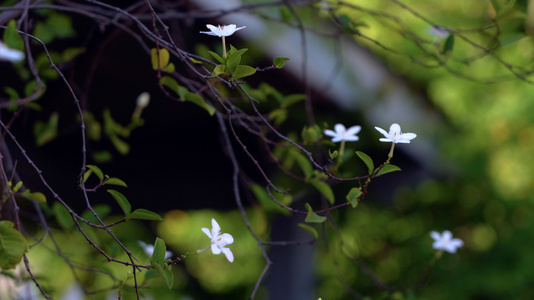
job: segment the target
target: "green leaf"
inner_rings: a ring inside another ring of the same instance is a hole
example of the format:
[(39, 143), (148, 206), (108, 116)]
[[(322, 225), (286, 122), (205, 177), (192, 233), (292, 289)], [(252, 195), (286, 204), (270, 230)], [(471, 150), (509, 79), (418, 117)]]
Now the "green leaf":
[(400, 171), (402, 170), (398, 167), (394, 165), (389, 164), (385, 166), (374, 176), (377, 177), (391, 172)]
[(183, 101), (184, 98), (186, 93), (189, 92), (188, 89), (178, 84), (176, 80), (175, 79), (168, 76), (163, 76), (160, 80), (160, 84), (167, 87), (177, 94)]
[(337, 150), (336, 150), (332, 152), (329, 150), (329, 155), (330, 159), (336, 159), (334, 158), (338, 157), (339, 154)]
[(315, 239), (318, 239), (318, 233), (315, 228), (314, 228), (310, 226), (305, 224), (299, 223), (298, 226), (305, 230), (309, 232), (313, 235)]
[(149, 211), (145, 209), (137, 209), (127, 216), (126, 220), (133, 219), (151, 220), (158, 221), (163, 221), (163, 220), (159, 214)]
[(305, 222), (312, 223), (323, 223), (327, 218), (323, 216), (319, 216), (318, 214), (314, 213), (312, 207), (307, 203), (306, 202), (305, 207), (308, 212), (308, 213), (305, 219)]
[(228, 66), (224, 65), (217, 65), (214, 69), (212, 73), (212, 76), (219, 76), (225, 74), (230, 74), (230, 72), (228, 68)]
[(72, 227), (74, 223), (72, 217), (66, 208), (58, 202), (55, 202), (52, 207), (54, 215), (59, 225), (64, 229), (68, 229)]
[[(310, 127), (304, 126), (301, 132), (301, 137), (305, 145), (313, 144), (317, 139), (321, 135), (317, 133), (318, 127), (319, 126), (315, 125)], [(320, 129), (319, 127), (319, 131), (320, 133)]]
[(130, 215), (131, 210), (131, 206), (129, 202), (124, 195), (117, 191), (113, 190), (107, 190), (107, 192), (111, 194), (115, 199), (123, 211), (125, 215), (126, 216)]
[(22, 187), (23, 183), (24, 182), (20, 181), (13, 187), (12, 191), (16, 193), (21, 187)]
[(129, 153), (130, 148), (129, 144), (122, 140), (116, 135), (110, 135), (109, 138), (116, 149), (120, 154), (125, 155)]
[(165, 261), (166, 246), (164, 240), (158, 237), (157, 236), (154, 245), (154, 250), (152, 256), (150, 260), (151, 263), (156, 263), (160, 265), (164, 263)]
[(289, 58), (285, 57), (276, 57), (273, 59), (273, 63), (276, 68), (280, 69), (284, 67), (286, 61), (290, 60)]
[(297, 151), (298, 150), (291, 148), (288, 152), (289, 155), (295, 159), (297, 163), (300, 167), (304, 174), (306, 178), (310, 178), (312, 176), (313, 172), (312, 164), (311, 163), (308, 159), (308, 158), (303, 155)]
[(235, 71), (233, 72), (232, 73), (232, 78), (230, 79), (237, 79), (249, 76), (254, 74), (255, 72), (256, 74), (256, 69), (250, 66), (244, 65), (240, 65), (238, 66), (237, 66)]
[(368, 168), (369, 175), (370, 173), (371, 175), (374, 169), (374, 164), (372, 160), (368, 155), (363, 152), (359, 151), (356, 151), (356, 153), (361, 160), (365, 163)]
[(351, 204), (353, 208), (356, 208), (359, 202), (358, 199), (362, 194), (362, 192), (359, 188), (353, 187), (349, 192), (346, 197), (347, 201)]
[(283, 99), (282, 104), (281, 102), (282, 107), (289, 107), (289, 106), (302, 101), (306, 99), (308, 97), (304, 94), (293, 94), (285, 97)]
[(332, 206), (333, 205), (335, 201), (335, 197), (331, 187), (326, 183), (322, 181), (316, 179), (312, 179), (308, 181), (308, 182), (314, 186), (329, 202)]
[[(265, 188), (259, 185), (251, 183), (249, 187), (252, 192), (265, 211), (270, 211), (280, 213), (286, 215), (290, 215), (291, 213), (290, 211), (282, 207), (277, 203), (272, 200), (269, 195)], [(290, 204), (292, 200), (291, 196), (287, 195), (282, 195), (281, 198), (283, 199), (277, 199), (276, 196), (281, 194), (276, 194), (272, 196), (274, 196), (276, 200), (286, 205)]]
[(242, 50), (233, 52), (229, 55), (228, 56), (226, 63), (230, 72), (231, 73), (235, 72), (241, 60), (241, 56), (244, 51), (241, 51), (244, 50), (246, 51), (246, 49), (242, 49)]
[(37, 22), (35, 26), (34, 32), (34, 36), (35, 36), (45, 43), (49, 43), (58, 38), (65, 38), (74, 37), (76, 33), (72, 26), (72, 22), (70, 17), (66, 15), (55, 12), (51, 12), (48, 17), (45, 23), (41, 22)]
[(39, 122), (39, 121), (35, 123), (34, 132), (36, 139), (36, 146), (42, 146), (47, 143), (53, 140), (57, 135), (57, 131), (59, 116), (58, 112), (53, 112), (50, 117), (48, 123)]
[(24, 49), (24, 43), (22, 38), (18, 32), (17, 29), (17, 24), (15, 20), (11, 19), (8, 23), (6, 29), (4, 30), (3, 39), (4, 43), (10, 48), (17, 50), (23, 51)]
[(155, 269), (167, 283), (169, 289), (171, 289), (174, 281), (172, 272), (170, 271), (170, 267), (166, 265), (162, 265), (166, 262), (165, 261), (166, 246), (164, 240), (161, 239), (157, 237), (154, 246), (154, 250), (152, 256), (150, 260), (151, 268)]
[(158, 55), (158, 51), (156, 48), (152, 48), (151, 51), (151, 61), (153, 69), (156, 70), (159, 68), (163, 69), (164, 68), (169, 64), (170, 55), (167, 49), (165, 48), (160, 48), (159, 51), (159, 58)]
[(214, 107), (207, 103), (205, 101), (202, 97), (196, 94), (191, 92), (187, 92), (185, 95), (184, 99), (187, 101), (193, 102), (204, 109), (208, 112), (210, 116), (214, 115), (216, 111)]
[(220, 64), (225, 65), (226, 63), (225, 59), (224, 59), (216, 53), (211, 51), (208, 51), (208, 53), (214, 57)]
[(34, 201), (42, 203), (46, 203), (47, 201), (46, 197), (43, 193), (37, 192), (30, 192), (30, 190), (25, 190), (22, 194), (21, 196)]
[(0, 221), (0, 269), (5, 270), (15, 268), (19, 264), (22, 259), (24, 254), (28, 249), (28, 245), (26, 240), (22, 234), (18, 230), (14, 229), (14, 223), (7, 221)]
[(104, 183), (104, 185), (115, 185), (120, 186), (127, 187), (126, 183), (122, 180), (118, 178), (112, 177), (108, 177), (106, 174), (107, 179)]
[(173, 73), (175, 70), (175, 65), (172, 63), (170, 63), (161, 70), (167, 73)]
[[(86, 165), (86, 168), (95, 173), (95, 176), (96, 174), (100, 181), (100, 182), (103, 181), (104, 177), (104, 175), (100, 168), (94, 165)], [(84, 178), (84, 182), (85, 181), (88, 179), (86, 178)], [(86, 176), (88, 177), (88, 175)]]
[(269, 113), (268, 118), (270, 120), (274, 120), (275, 125), (279, 125), (283, 123), (287, 118), (287, 116), (288, 112), (286, 108), (279, 108), (273, 110)]
[(452, 34), (450, 34), (445, 41), (444, 46), (441, 53), (443, 55), (449, 54), (453, 49), (454, 43), (454, 35)]

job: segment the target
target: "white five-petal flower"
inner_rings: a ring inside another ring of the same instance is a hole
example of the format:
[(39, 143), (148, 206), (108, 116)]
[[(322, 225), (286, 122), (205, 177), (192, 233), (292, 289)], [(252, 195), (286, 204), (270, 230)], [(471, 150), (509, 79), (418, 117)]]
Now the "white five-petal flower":
[(4, 60), (13, 62), (17, 62), (23, 60), (25, 56), (23, 52), (18, 50), (12, 49), (8, 47), (4, 43), (0, 41), (0, 60)]
[(403, 133), (402, 134), (400, 125), (396, 123), (393, 123), (390, 127), (389, 133), (384, 130), (384, 129), (377, 127), (374, 128), (385, 136), (385, 138), (378, 139), (382, 142), (404, 143), (410, 143), (411, 140), (417, 137), (417, 135), (413, 133)]
[[(154, 250), (154, 246), (149, 244), (147, 244), (142, 241), (138, 241), (138, 243), (143, 249), (146, 254), (150, 257), (153, 255)], [(170, 251), (166, 251), (165, 253), (165, 257), (164, 259), (166, 260), (172, 256), (172, 252)]]
[(213, 254), (217, 255), (221, 253), (224, 253), (229, 262), (233, 262), (234, 258), (233, 254), (229, 248), (224, 247), (231, 244), (234, 242), (233, 236), (227, 233), (220, 234), (220, 227), (216, 220), (212, 218), (212, 227), (211, 231), (207, 228), (202, 228), (202, 230), (211, 240), (211, 249)]
[(463, 246), (463, 242), (461, 239), (457, 238), (453, 238), (451, 232), (447, 230), (445, 230), (441, 235), (439, 232), (433, 231), (430, 234), (433, 239), (434, 239), (433, 248), (437, 250), (442, 250), (446, 251), (450, 253), (456, 253), (457, 248), (461, 247)]
[(328, 129), (324, 131), (324, 134), (328, 136), (333, 137), (332, 142), (337, 143), (335, 142), (346, 141), (359, 141), (359, 137), (355, 134), (357, 134), (361, 131), (361, 126), (353, 126), (347, 129), (346, 130), (345, 126), (339, 123), (334, 126), (335, 131), (334, 131)]
[(235, 32), (242, 29), (246, 28), (246, 26), (238, 27), (234, 24), (225, 25), (221, 26), (221, 25), (216, 26), (209, 24), (206, 25), (210, 31), (200, 31), (200, 33), (207, 34), (213, 36), (223, 37), (230, 36)]

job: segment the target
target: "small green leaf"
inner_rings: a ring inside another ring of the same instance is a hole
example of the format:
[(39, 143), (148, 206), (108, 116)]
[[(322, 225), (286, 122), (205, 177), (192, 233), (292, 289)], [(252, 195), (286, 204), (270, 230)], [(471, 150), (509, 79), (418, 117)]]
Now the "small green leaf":
[(67, 229), (71, 228), (74, 223), (72, 217), (66, 208), (58, 202), (55, 202), (52, 207), (54, 215), (58, 223), (63, 229)]
[(394, 165), (389, 164), (385, 166), (374, 176), (376, 177), (392, 172), (396, 171), (400, 171), (402, 170), (398, 167)]
[(160, 80), (160, 84), (167, 87), (177, 94), (183, 101), (184, 98), (186, 93), (189, 92), (188, 89), (178, 84), (176, 80), (174, 78), (167, 76), (163, 76)]
[(256, 69), (250, 66), (244, 65), (239, 65), (239, 67), (238, 65), (233, 73), (232, 71), (232, 78), (230, 79), (237, 79), (249, 76), (254, 74), (255, 72), (256, 74)]
[(374, 169), (374, 164), (372, 160), (368, 155), (363, 152), (359, 151), (356, 151), (356, 153), (361, 160), (365, 163), (368, 168), (369, 175), (370, 173), (371, 175)]
[(21, 196), (34, 201), (42, 203), (46, 203), (47, 201), (46, 197), (43, 193), (37, 192), (30, 192), (30, 190), (25, 190), (22, 194)]
[(229, 74), (230, 72), (228, 68), (228, 66), (224, 65), (217, 65), (214, 69), (212, 73), (212, 76), (219, 76), (225, 74)]
[(314, 228), (310, 226), (305, 224), (299, 223), (298, 226), (305, 230), (309, 232), (313, 235), (315, 239), (318, 239), (318, 233), (315, 228)]
[(13, 187), (12, 191), (16, 193), (21, 187), (22, 187), (23, 183), (24, 182), (20, 181)]
[(169, 64), (170, 55), (167, 49), (165, 48), (160, 48), (159, 51), (159, 58), (158, 55), (158, 51), (156, 48), (152, 48), (151, 51), (151, 61), (153, 69), (156, 70), (159, 68), (163, 69), (164, 68)]
[(306, 178), (311, 178), (311, 177), (313, 173), (313, 168), (310, 161), (309, 161), (307, 157), (306, 157), (300, 153), (295, 149), (291, 148), (288, 152), (288, 154), (292, 156), (300, 167), (304, 174)]
[(112, 177), (108, 177), (104, 184), (107, 185), (115, 185), (120, 186), (127, 187), (126, 183), (122, 180), (118, 178)]
[(164, 240), (157, 237), (154, 246), (154, 250), (152, 256), (150, 260), (151, 268), (155, 269), (167, 283), (170, 290), (173, 284), (173, 275), (171, 271), (169, 266), (163, 265), (165, 261), (166, 246)]
[(207, 103), (205, 101), (202, 97), (196, 94), (191, 92), (187, 92), (185, 95), (184, 99), (187, 101), (193, 102), (204, 109), (208, 112), (210, 116), (214, 115), (216, 111), (214, 107)]
[(216, 53), (211, 51), (208, 51), (208, 53), (214, 57), (220, 64), (225, 65), (226, 63), (225, 59), (224, 59)]
[(273, 59), (273, 63), (276, 68), (280, 69), (284, 67), (286, 61), (290, 60), (289, 58), (285, 57), (276, 57)]
[[(290, 215), (291, 213), (290, 211), (282, 207), (277, 203), (272, 200), (269, 195), (265, 188), (259, 185), (251, 183), (249, 186), (250, 189), (260, 204), (266, 212), (275, 212), (280, 213), (286, 215)], [(291, 201), (291, 196), (287, 195), (283, 195), (278, 197), (283, 199), (275, 199), (280, 202), (286, 205), (289, 205)]]
[(287, 118), (287, 116), (288, 112), (286, 108), (279, 108), (271, 111), (268, 116), (269, 120), (274, 120), (275, 125), (279, 125), (283, 123)]
[(163, 221), (163, 220), (159, 214), (149, 211), (145, 209), (137, 209), (127, 216), (126, 220), (133, 219), (151, 220), (158, 221)]
[(151, 263), (163, 264), (165, 261), (166, 246), (164, 240), (158, 237), (157, 236), (154, 245), (154, 250), (152, 256), (150, 260)]
[(241, 55), (239, 51), (237, 51), (228, 56), (226, 63), (226, 64), (228, 67), (230, 73), (236, 72), (235, 71), (239, 64), (241, 60)]
[[(86, 168), (95, 173), (101, 182), (104, 178), (104, 175), (100, 168), (94, 165), (86, 165)], [(88, 178), (84, 178), (84, 181), (88, 180), (86, 179)]]
[(306, 99), (308, 97), (304, 94), (293, 94), (284, 97), (282, 103), (281, 102), (282, 107), (289, 107), (289, 106), (302, 101)]
[(18, 230), (14, 229), (14, 224), (10, 221), (0, 221), (0, 269), (5, 270), (15, 268), (19, 264), (22, 259), (24, 254), (28, 249), (28, 245), (26, 240), (22, 234)]
[(59, 116), (58, 112), (53, 112), (50, 117), (48, 123), (39, 122), (39, 121), (35, 123), (34, 132), (36, 138), (36, 142), (37, 146), (42, 146), (47, 143), (53, 140), (57, 135), (57, 131)]
[(17, 29), (17, 24), (15, 20), (11, 19), (8, 23), (6, 29), (4, 30), (3, 39), (4, 43), (10, 48), (17, 50), (23, 51), (24, 49), (24, 43), (22, 38), (18, 32)]
[(116, 149), (120, 154), (125, 155), (129, 153), (130, 147), (128, 143), (122, 140), (116, 135), (110, 135), (109, 138)]
[(336, 159), (334, 158), (338, 157), (339, 154), (337, 150), (336, 150), (332, 152), (329, 150), (329, 153), (330, 159)]
[(314, 186), (329, 202), (332, 206), (333, 205), (335, 201), (335, 197), (331, 187), (326, 182), (315, 179), (310, 179), (312, 180), (307, 181)]
[(307, 203), (306, 202), (305, 207), (308, 212), (308, 213), (305, 219), (305, 222), (312, 223), (323, 223), (327, 218), (323, 216), (320, 216), (313, 212), (313, 210), (311, 206)]
[(162, 71), (166, 72), (167, 73), (173, 73), (175, 71), (175, 67), (173, 63), (169, 63), (168, 65), (163, 68), (162, 67)]
[(189, 60), (195, 64), (203, 64), (203, 62), (195, 59), (191, 57), (188, 59), (191, 59)]
[(443, 55), (445, 55), (451, 52), (452, 52), (454, 44), (454, 35), (452, 34), (450, 34), (445, 41), (443, 49), (441, 53)]
[(351, 204), (353, 208), (356, 208), (359, 202), (358, 199), (362, 194), (362, 192), (359, 188), (353, 187), (349, 192), (346, 197), (347, 201)]
[(131, 210), (131, 206), (129, 202), (125, 196), (119, 192), (114, 190), (107, 190), (107, 192), (111, 194), (115, 199), (123, 211), (126, 217), (127, 215), (127, 218), (130, 214)]

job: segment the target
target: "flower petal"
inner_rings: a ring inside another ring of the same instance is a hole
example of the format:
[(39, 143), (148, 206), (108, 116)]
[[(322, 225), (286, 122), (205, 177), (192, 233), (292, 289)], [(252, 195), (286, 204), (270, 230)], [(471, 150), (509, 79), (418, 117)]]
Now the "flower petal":
[(441, 238), (441, 234), (439, 232), (433, 231), (430, 234), (430, 236), (435, 240), (440, 240)]
[(358, 134), (361, 130), (361, 126), (356, 125), (358, 126), (353, 126), (347, 129), (346, 131), (346, 135), (348, 136), (352, 136)]
[(229, 262), (232, 263), (234, 261), (234, 257), (233, 254), (229, 248), (223, 248), (222, 250)]
[(201, 229), (211, 240), (213, 237), (211, 234), (210, 230), (207, 228), (203, 228)]
[(233, 243), (234, 241), (234, 240), (233, 236), (227, 233), (223, 233), (225, 234), (222, 234), (220, 238), (221, 238), (221, 240), (224, 244), (225, 245), (229, 245)]
[(214, 242), (211, 246), (212, 253), (216, 255), (220, 254), (221, 252), (221, 250)]
[(401, 132), (401, 128), (399, 124), (395, 123), (394, 123), (390, 126), (390, 130), (389, 134), (392, 135), (394, 134), (392, 133), (399, 133)]
[(347, 131), (346, 130), (346, 129), (344, 125), (339, 123), (335, 124), (334, 128), (337, 134), (341, 134)]
[(220, 231), (220, 227), (216, 220), (213, 217), (212, 220), (212, 228), (211, 232), (212, 234), (212, 238), (214, 238), (218, 236)]
[(389, 139), (389, 133), (387, 132), (383, 129), (379, 127), (375, 127), (375, 129), (385, 136), (385, 137)]
[(331, 130), (327, 129), (325, 131), (324, 129), (324, 134), (331, 137), (336, 137), (337, 135), (337, 133)]

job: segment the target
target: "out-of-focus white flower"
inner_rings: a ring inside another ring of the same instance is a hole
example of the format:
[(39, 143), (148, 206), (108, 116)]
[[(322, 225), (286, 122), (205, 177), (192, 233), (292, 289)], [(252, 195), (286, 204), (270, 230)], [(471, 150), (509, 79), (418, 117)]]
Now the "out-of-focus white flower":
[(355, 134), (357, 134), (361, 131), (361, 126), (353, 126), (347, 129), (346, 130), (345, 126), (339, 123), (334, 126), (335, 131), (330, 130), (328, 129), (324, 131), (325, 135), (332, 137), (333, 137), (332, 142), (349, 141), (358, 141), (359, 137)]
[(238, 27), (234, 24), (225, 25), (221, 26), (220, 25), (216, 26), (209, 24), (206, 25), (210, 31), (200, 31), (200, 33), (207, 34), (213, 36), (223, 37), (230, 36), (235, 32), (242, 29), (246, 28), (246, 26)]
[(463, 246), (463, 242), (461, 239), (457, 238), (453, 238), (451, 232), (447, 230), (445, 230), (441, 235), (439, 232), (433, 231), (430, 234), (433, 239), (434, 239), (433, 248), (437, 250), (442, 250), (446, 251), (450, 253), (456, 253), (457, 248), (461, 247)]
[[(143, 249), (146, 254), (150, 257), (152, 257), (154, 250), (154, 246), (150, 244), (147, 244), (142, 241), (138, 241), (138, 243)], [(170, 251), (166, 251), (165, 253), (165, 257), (164, 259), (166, 260), (172, 256), (172, 252)]]
[(428, 29), (428, 33), (432, 35), (435, 38), (439, 40), (442, 40), (446, 38), (450, 35), (450, 32), (445, 28), (437, 26), (433, 26)]
[(21, 51), (9, 48), (7, 45), (0, 41), (0, 60), (4, 60), (13, 62), (17, 62), (23, 60), (25, 56), (23, 52)]
[(140, 94), (137, 99), (137, 107), (139, 107), (142, 109), (148, 106), (150, 102), (150, 95), (148, 92), (144, 92)]
[(212, 227), (211, 231), (207, 228), (202, 228), (202, 230), (211, 240), (211, 249), (213, 254), (217, 255), (221, 253), (224, 253), (229, 262), (233, 262), (234, 258), (233, 254), (229, 248), (224, 247), (231, 244), (234, 242), (233, 236), (227, 233), (220, 234), (220, 227), (216, 220), (212, 218)]
[(402, 134), (400, 125), (396, 123), (393, 123), (390, 127), (389, 133), (384, 130), (384, 129), (377, 127), (374, 128), (385, 136), (385, 138), (378, 139), (382, 142), (404, 143), (410, 143), (411, 140), (417, 137), (417, 135), (413, 133), (403, 133)]

